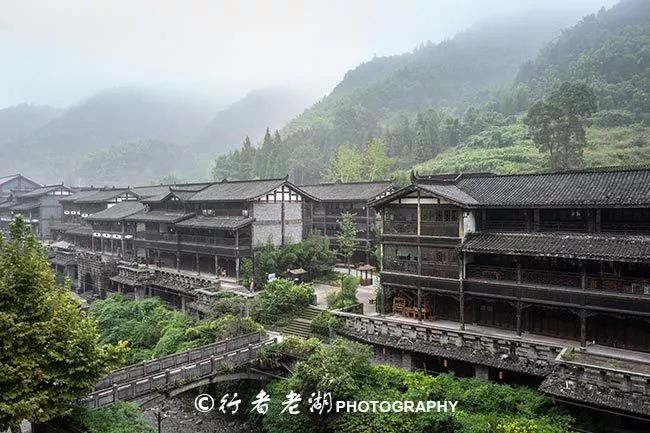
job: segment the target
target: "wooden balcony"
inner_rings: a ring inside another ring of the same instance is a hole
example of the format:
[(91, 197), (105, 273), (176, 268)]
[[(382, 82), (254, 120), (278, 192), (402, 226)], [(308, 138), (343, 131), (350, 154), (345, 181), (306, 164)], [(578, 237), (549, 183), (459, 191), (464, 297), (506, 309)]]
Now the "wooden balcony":
[(614, 312), (637, 313), (650, 316), (650, 282), (637, 279), (621, 278), (611, 280), (597, 276), (586, 276), (587, 286), (581, 289), (581, 276), (577, 274), (521, 269), (521, 281), (517, 282), (517, 269), (486, 266), (466, 265), (466, 278), (464, 286), (466, 294), (507, 299), (515, 299), (535, 303), (564, 305), (577, 308), (584, 308)]

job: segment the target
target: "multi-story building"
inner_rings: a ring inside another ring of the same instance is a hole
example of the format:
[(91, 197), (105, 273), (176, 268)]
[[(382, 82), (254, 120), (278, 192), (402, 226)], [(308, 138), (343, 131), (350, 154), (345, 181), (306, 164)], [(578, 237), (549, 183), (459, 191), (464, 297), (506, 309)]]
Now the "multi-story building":
[(357, 247), (352, 258), (352, 262), (371, 262), (372, 246), (377, 233), (377, 217), (374, 209), (368, 203), (386, 195), (393, 190), (393, 184), (389, 181), (377, 181), (379, 182), (329, 183), (299, 186), (302, 190), (313, 196), (316, 200), (309, 201), (305, 213), (305, 222), (307, 230), (327, 236), (333, 248), (338, 247), (337, 236), (340, 230), (339, 223), (343, 213), (348, 212), (353, 214), (357, 227)]
[(479, 174), (412, 176), (412, 184), (371, 203), (381, 216), (381, 295), (378, 299), (380, 316), (335, 312), (342, 324), (340, 334), (374, 345), (376, 359), (409, 368), (421, 368), (538, 386), (556, 400), (596, 410), (593, 415), (620, 414), (600, 418), (611, 432), (650, 418), (650, 168), (605, 169), (541, 174), (505, 175)]
[(578, 340), (583, 347), (589, 341), (616, 347), (650, 352), (650, 169), (631, 169), (500, 176), (485, 174), (449, 176), (414, 176), (411, 185), (372, 203), (380, 211), (382, 222), (382, 285), (395, 291), (394, 307), (401, 312), (424, 318), (451, 320), (514, 330), (517, 334), (530, 333)]
[(77, 246), (82, 254), (75, 264), (69, 262), (66, 251), (61, 251), (62, 256), (56, 263), (68, 263), (67, 268), (59, 271), (78, 277), (77, 287), (84, 290), (92, 290), (101, 295), (112, 288), (143, 295), (154, 294), (181, 308), (197, 302), (199, 292), (204, 299), (210, 289), (218, 288), (223, 280), (235, 285), (239, 278), (243, 258), (253, 258), (253, 249), (268, 242), (277, 245), (301, 240), (304, 233), (303, 221), (304, 201), (314, 199), (284, 179), (279, 179), (178, 185), (174, 186), (142, 187), (81, 192), (63, 200), (63, 222), (57, 229), (59, 238)]
[(49, 185), (26, 191), (13, 191), (10, 200), (0, 205), (0, 220), (4, 230), (7, 229), (8, 222), (12, 220), (17, 214), (21, 214), (30, 226), (34, 234), (42, 239), (46, 239), (50, 237), (51, 228), (60, 222), (61, 216), (61, 208), (60, 199), (71, 194), (73, 190), (62, 185)]

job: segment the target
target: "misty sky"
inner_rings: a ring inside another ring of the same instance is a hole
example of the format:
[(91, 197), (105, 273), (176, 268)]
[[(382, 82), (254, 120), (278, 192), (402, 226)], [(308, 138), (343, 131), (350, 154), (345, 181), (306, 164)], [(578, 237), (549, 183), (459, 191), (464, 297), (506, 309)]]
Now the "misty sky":
[(176, 90), (188, 90), (224, 100), (234, 99), (252, 89), (272, 85), (297, 84), (315, 86), (323, 95), (339, 81), (347, 70), (377, 55), (397, 54), (411, 50), (420, 43), (429, 40), (436, 42), (452, 36), (478, 20), (492, 16), (516, 13), (542, 3), (564, 9), (569, 2), (573, 13), (596, 12), (602, 5), (611, 6), (616, 0), (306, 0), (230, 0), (0, 0), (0, 108), (24, 102), (67, 106), (108, 87), (145, 84)]

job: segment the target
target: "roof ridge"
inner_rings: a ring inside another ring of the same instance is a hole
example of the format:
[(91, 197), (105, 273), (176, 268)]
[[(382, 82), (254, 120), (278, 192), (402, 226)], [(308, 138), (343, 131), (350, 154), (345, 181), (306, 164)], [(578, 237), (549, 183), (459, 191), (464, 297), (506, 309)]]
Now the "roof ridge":
[(393, 183), (393, 180), (379, 180), (375, 181), (366, 181), (344, 182), (327, 182), (312, 184), (307, 184), (297, 185), (295, 186), (302, 187), (325, 186), (340, 185), (347, 185), (364, 184), (387, 183)]
[(643, 171), (650, 170), (650, 164), (635, 164), (635, 165), (601, 166), (590, 167), (579, 169), (555, 170), (551, 170), (535, 172), (499, 174), (491, 173), (472, 172), (464, 173), (458, 173), (455, 179), (445, 179), (442, 177), (456, 175), (456, 173), (447, 173), (424, 175), (415, 172), (414, 180), (425, 180), (438, 181), (442, 183), (453, 183), (467, 177), (502, 177), (535, 176), (562, 175), (563, 174), (583, 174), (592, 173), (615, 172)]

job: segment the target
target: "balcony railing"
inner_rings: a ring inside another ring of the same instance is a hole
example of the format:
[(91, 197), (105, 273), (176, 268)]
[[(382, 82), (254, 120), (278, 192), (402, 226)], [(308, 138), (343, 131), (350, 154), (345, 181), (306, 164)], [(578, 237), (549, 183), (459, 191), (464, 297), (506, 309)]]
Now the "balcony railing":
[(235, 247), (236, 243), (234, 238), (227, 238), (207, 236), (197, 235), (190, 235), (180, 234), (180, 242), (190, 243), (195, 244), (203, 244), (221, 246), (228, 246)]
[(500, 231), (508, 232), (511, 231), (525, 231), (527, 228), (527, 224), (525, 220), (489, 220), (484, 223), (485, 230)]
[(650, 224), (644, 223), (629, 223), (607, 222), (601, 222), (601, 232), (620, 233), (625, 233), (630, 234), (643, 233), (645, 234), (650, 233)]
[(533, 270), (524, 269), (522, 272), (522, 283), (529, 283), (537, 285), (545, 285), (565, 287), (581, 287), (581, 277), (579, 274), (556, 272)]
[(584, 221), (540, 221), (539, 226), (539, 230), (543, 232), (563, 231), (572, 232), (587, 232), (588, 230), (587, 223)]
[(164, 233), (142, 232), (138, 232), (136, 238), (138, 239), (142, 239), (155, 241), (159, 241), (176, 242), (177, 239), (176, 234), (170, 233)]
[(459, 277), (459, 270), (457, 269), (447, 267), (443, 268), (438, 265), (427, 264), (425, 261), (421, 266), (421, 276), (427, 276), (443, 278), (458, 279)]
[(401, 272), (408, 273), (417, 274), (418, 270), (418, 262), (413, 260), (386, 259), (385, 258), (383, 270), (388, 271)]
[[(650, 295), (650, 278), (605, 277), (596, 275), (586, 275), (586, 290), (593, 290), (644, 295)], [(576, 273), (568, 273), (525, 269), (521, 269), (521, 284), (581, 288), (581, 275)], [(517, 268), (476, 265), (471, 264), (466, 266), (466, 277), (494, 281), (517, 282)]]
[(384, 232), (388, 234), (404, 234), (417, 235), (417, 221), (413, 220), (389, 220), (384, 222)]
[(646, 295), (650, 295), (650, 278), (626, 278), (607, 277), (587, 275), (587, 289), (609, 291), (623, 293)]
[(438, 222), (422, 221), (421, 224), (421, 235), (426, 236), (439, 236), (454, 237), (458, 237), (459, 233), (459, 226), (458, 222), (442, 223)]

